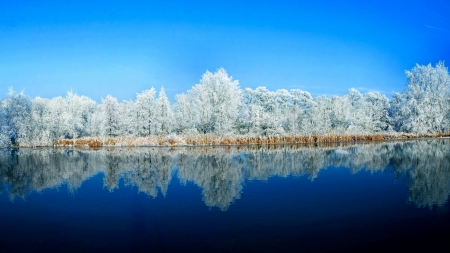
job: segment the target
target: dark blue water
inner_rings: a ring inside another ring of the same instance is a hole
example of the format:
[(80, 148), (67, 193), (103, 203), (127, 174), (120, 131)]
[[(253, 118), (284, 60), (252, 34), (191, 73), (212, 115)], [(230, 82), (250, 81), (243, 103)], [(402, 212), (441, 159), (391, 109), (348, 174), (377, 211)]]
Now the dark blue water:
[(38, 252), (45, 251), (76, 252), (134, 252), (150, 251), (154, 252), (195, 251), (222, 252), (248, 251), (269, 252), (277, 251), (306, 252), (380, 250), (398, 249), (405, 251), (449, 252), (450, 216), (448, 200), (450, 193), (450, 142), (445, 139), (384, 143), (334, 144), (323, 146), (281, 146), (259, 147), (102, 149), (97, 150), (71, 149), (35, 149), (1, 150), (0, 155), (0, 252)]

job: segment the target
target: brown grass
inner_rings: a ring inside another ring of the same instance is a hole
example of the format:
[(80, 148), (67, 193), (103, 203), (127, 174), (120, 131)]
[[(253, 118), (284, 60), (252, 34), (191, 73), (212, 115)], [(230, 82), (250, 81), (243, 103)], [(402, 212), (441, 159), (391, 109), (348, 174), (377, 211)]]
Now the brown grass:
[(62, 139), (55, 142), (54, 146), (100, 147), (105, 146), (187, 146), (224, 145), (241, 145), (264, 144), (301, 143), (331, 143), (342, 142), (365, 141), (378, 141), (400, 139), (425, 138), (445, 137), (450, 136), (450, 133), (424, 134), (384, 133), (383, 134), (365, 135), (334, 135), (330, 134), (319, 136), (289, 135), (273, 136), (238, 136), (211, 134), (202, 134), (186, 136), (182, 135), (155, 136), (143, 137), (114, 137), (110, 138), (102, 137), (86, 137), (75, 139)]

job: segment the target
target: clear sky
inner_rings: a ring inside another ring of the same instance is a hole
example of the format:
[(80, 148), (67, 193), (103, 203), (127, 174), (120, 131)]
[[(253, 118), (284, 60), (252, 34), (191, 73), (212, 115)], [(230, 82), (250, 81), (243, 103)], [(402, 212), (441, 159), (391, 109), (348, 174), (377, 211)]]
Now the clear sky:
[(136, 93), (153, 86), (158, 89), (163, 86), (172, 102), (175, 94), (184, 92), (197, 83), (206, 70), (214, 71), (223, 66), (244, 87), (267, 86), (270, 90), (299, 88), (310, 92), (314, 95), (343, 95), (352, 87), (364, 92), (379, 91), (389, 96), (395, 91), (402, 91), (406, 84), (404, 72), (417, 64), (434, 64), (441, 60), (450, 66), (450, 1), (444, 1), (281, 1), (140, 1), (20, 1), (0, 0), (0, 98), (5, 97), (9, 86), (18, 91), (25, 89), (26, 95), (46, 97), (63, 96), (71, 89), (81, 95), (86, 95), (98, 101), (110, 94), (122, 100), (135, 98)]

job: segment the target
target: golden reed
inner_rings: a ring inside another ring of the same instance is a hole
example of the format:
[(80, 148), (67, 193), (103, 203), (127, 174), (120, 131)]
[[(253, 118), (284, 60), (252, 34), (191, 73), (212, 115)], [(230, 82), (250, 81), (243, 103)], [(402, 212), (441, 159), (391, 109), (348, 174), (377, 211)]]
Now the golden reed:
[(341, 142), (364, 141), (377, 141), (401, 139), (424, 138), (449, 137), (450, 133), (422, 134), (388, 133), (383, 134), (365, 135), (332, 135), (314, 136), (290, 135), (268, 136), (232, 136), (213, 134), (201, 134), (188, 136), (180, 135), (157, 136), (141, 137), (86, 137), (74, 139), (62, 139), (54, 142), (53, 146), (95, 147), (110, 146), (193, 146), (216, 145), (239, 145), (262, 144), (300, 143), (326, 143)]

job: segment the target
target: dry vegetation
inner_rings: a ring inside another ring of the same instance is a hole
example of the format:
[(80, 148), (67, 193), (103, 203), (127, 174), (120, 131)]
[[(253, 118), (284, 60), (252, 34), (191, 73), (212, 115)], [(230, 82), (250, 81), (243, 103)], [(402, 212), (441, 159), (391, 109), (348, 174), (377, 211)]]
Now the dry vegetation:
[(296, 143), (326, 143), (341, 142), (364, 141), (376, 141), (400, 139), (427, 138), (445, 137), (450, 136), (450, 133), (426, 134), (385, 133), (374, 135), (329, 135), (317, 136), (285, 135), (265, 137), (261, 136), (231, 136), (212, 134), (203, 134), (186, 136), (173, 134), (166, 136), (134, 137), (87, 137), (75, 139), (62, 139), (54, 142), (53, 146), (101, 147), (104, 146), (191, 146), (216, 145), (238, 145), (261, 144)]

